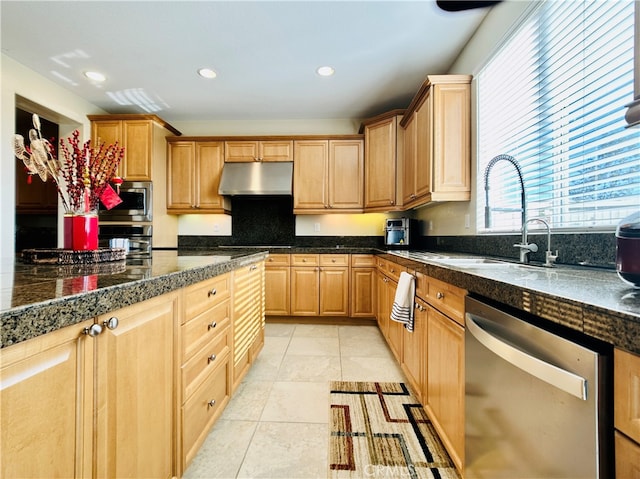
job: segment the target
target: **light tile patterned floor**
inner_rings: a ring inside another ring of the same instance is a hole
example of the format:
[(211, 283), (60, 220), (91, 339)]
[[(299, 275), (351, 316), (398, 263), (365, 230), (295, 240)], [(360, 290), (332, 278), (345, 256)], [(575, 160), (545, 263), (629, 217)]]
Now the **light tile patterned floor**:
[(241, 478), (298, 479), (327, 477), (329, 386), (330, 380), (365, 381), (405, 381), (404, 376), (376, 326), (354, 326), (266, 323), (264, 348), (183, 477), (187, 479), (222, 479)]

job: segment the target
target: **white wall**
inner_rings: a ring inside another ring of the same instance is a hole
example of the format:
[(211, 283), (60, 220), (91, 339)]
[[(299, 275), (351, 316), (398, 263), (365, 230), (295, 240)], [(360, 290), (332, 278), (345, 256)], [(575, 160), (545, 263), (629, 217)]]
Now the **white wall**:
[[(38, 106), (38, 113), (44, 118), (57, 122), (60, 126), (60, 137), (67, 137), (76, 127), (80, 132), (80, 137), (83, 142), (90, 137), (90, 123), (85, 115), (105, 113), (104, 111), (80, 98), (69, 91), (58, 86), (44, 77), (39, 75), (5, 55), (0, 55), (1, 82), (0, 89), (0, 170), (1, 174), (0, 181), (2, 185), (0, 189), (0, 226), (0, 258), (14, 258), (15, 214), (15, 169), (19, 164), (13, 152), (11, 140), (15, 132), (15, 120), (16, 96), (23, 97), (29, 102)], [(59, 220), (59, 232), (62, 228), (62, 221)]]
[[(523, 14), (530, 6), (532, 2), (525, 0), (508, 0), (494, 6), (456, 60), (448, 73), (455, 74), (471, 74), (475, 76), (489, 57), (494, 52), (508, 32), (518, 23)], [(471, 139), (472, 149), (471, 180), (472, 189), (471, 202), (453, 203), (447, 203), (420, 208), (415, 213), (416, 218), (423, 220), (426, 234), (431, 236), (462, 235), (476, 235), (476, 181), (477, 175), (476, 146), (476, 83), (474, 78), (472, 85), (472, 135)], [(465, 220), (468, 214), (469, 227), (465, 226)]]

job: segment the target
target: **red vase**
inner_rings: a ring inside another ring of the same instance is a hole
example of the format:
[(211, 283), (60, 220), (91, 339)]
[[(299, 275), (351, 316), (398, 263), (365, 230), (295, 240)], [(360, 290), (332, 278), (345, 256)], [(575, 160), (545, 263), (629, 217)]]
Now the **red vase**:
[(75, 250), (94, 250), (98, 249), (98, 216), (94, 213), (87, 213), (85, 214), (73, 214), (65, 215), (63, 220), (64, 238), (64, 248)]

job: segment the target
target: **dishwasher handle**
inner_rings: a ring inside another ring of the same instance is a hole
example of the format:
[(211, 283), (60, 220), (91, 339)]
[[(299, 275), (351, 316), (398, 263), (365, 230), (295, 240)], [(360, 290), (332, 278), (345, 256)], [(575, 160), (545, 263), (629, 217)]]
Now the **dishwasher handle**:
[(472, 313), (466, 313), (466, 325), (469, 332), (482, 344), (491, 351), (513, 365), (545, 382), (582, 400), (587, 400), (587, 379), (565, 370), (526, 353), (502, 341), (486, 331), (475, 321)]

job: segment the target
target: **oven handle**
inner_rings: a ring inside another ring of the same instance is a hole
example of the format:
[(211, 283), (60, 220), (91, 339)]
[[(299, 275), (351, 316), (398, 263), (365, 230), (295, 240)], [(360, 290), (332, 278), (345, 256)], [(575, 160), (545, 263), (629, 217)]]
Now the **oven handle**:
[(582, 400), (587, 400), (587, 379), (528, 354), (500, 340), (483, 329), (474, 319), (478, 317), (466, 312), (466, 325), (469, 332), (482, 344), (488, 349), (506, 361), (541, 380)]

